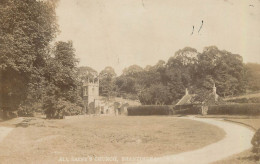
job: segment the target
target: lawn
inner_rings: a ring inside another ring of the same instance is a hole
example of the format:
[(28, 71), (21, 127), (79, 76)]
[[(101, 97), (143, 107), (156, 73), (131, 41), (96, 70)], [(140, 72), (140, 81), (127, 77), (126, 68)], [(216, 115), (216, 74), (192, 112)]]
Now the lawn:
[(251, 127), (256, 130), (260, 128), (260, 118), (256, 118), (246, 119), (242, 119), (236, 118), (238, 119), (227, 119), (227, 120), (240, 123)]
[(227, 121), (229, 121), (241, 124), (252, 128), (256, 130), (260, 128), (260, 116), (253, 116), (237, 115), (206, 115), (204, 116), (200, 116), (198, 117), (205, 118), (212, 118), (223, 119)]
[(119, 160), (123, 157), (157, 157), (197, 149), (222, 139), (225, 135), (224, 131), (214, 126), (191, 120), (179, 119), (176, 117), (151, 116), (147, 117), (143, 116), (123, 116), (117, 117), (102, 116), (98, 117), (91, 117), (57, 120), (49, 120), (38, 118), (24, 118), (22, 123), (17, 124), (18, 121), (0, 123), (2, 125), (17, 126), (3, 141), (0, 146), (0, 161), (4, 163), (57, 163), (61, 156), (69, 159), (72, 157), (96, 157), (105, 156), (109, 157), (114, 156)]
[[(247, 164), (253, 164), (257, 163), (254, 158), (255, 154), (250, 151), (252, 150), (249, 150), (245, 151), (227, 158), (214, 163), (215, 164), (236, 164), (240, 163)], [(229, 121), (235, 122), (243, 125), (248, 126), (256, 130), (260, 128), (260, 120), (259, 116), (252, 117), (242, 116), (235, 116), (231, 117), (231, 116), (229, 117), (225, 117), (226, 120)], [(218, 118), (222, 116), (217, 116)], [(260, 161), (258, 162), (258, 163), (260, 163)]]

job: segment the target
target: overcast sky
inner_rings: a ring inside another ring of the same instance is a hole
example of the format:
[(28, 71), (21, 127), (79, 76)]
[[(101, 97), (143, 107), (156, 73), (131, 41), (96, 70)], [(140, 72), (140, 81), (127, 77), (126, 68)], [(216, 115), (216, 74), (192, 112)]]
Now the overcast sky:
[[(76, 49), (76, 54), (80, 61), (80, 66), (89, 66), (99, 71), (108, 66), (112, 66), (119, 75), (123, 68), (135, 64), (145, 67), (147, 65), (155, 65), (159, 59), (167, 60), (178, 50), (188, 46), (195, 48), (201, 52), (204, 46), (216, 45), (219, 49), (223, 49), (243, 56), (245, 62), (260, 62), (260, 0), (164, 0), (60, 0), (57, 10), (58, 20), (61, 32), (57, 39), (65, 41), (72, 40)], [(202, 19), (204, 23), (198, 35), (198, 31), (202, 23)], [(191, 35), (193, 25), (195, 34)]]

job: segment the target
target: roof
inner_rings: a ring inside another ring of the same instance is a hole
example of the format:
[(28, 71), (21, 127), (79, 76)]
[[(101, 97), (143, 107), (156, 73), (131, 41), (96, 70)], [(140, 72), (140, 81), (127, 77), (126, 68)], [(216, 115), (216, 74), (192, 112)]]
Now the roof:
[(198, 104), (213, 105), (222, 104), (226, 102), (220, 97), (216, 94), (212, 93), (210, 93), (204, 98), (202, 98), (202, 100), (197, 97), (200, 95), (194, 94), (185, 94), (179, 101), (176, 105), (185, 105)]
[(195, 96), (195, 94), (191, 95), (192, 94), (187, 94), (183, 96), (181, 100), (179, 100), (179, 102), (175, 105), (185, 105), (192, 104), (193, 100)]

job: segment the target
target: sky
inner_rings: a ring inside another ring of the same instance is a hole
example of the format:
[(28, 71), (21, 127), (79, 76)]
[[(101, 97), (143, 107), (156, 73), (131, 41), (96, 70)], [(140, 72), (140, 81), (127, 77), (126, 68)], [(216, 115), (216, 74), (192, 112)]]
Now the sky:
[[(185, 47), (193, 47), (201, 53), (204, 47), (214, 45), (220, 49), (229, 51), (242, 56), (245, 62), (255, 62), (260, 63), (260, 0), (165, 0), (60, 0), (59, 4), (56, 10), (61, 31), (56, 40), (60, 40), (65, 41), (72, 40), (76, 51), (76, 56), (80, 61), (79, 66), (89, 66), (99, 71), (103, 69), (107, 66), (112, 66), (119, 76), (125, 67), (135, 64), (139, 65), (143, 67), (156, 64), (159, 60), (163, 60), (167, 61), (176, 51)], [(194, 25), (194, 32), (192, 33)], [(199, 30), (202, 24), (201, 30)]]

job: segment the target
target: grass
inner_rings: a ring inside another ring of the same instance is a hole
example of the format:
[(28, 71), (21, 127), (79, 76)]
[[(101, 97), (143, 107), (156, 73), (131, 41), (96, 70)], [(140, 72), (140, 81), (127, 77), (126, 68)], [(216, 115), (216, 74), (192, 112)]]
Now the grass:
[[(245, 151), (240, 153), (219, 161), (218, 161), (213, 164), (236, 164), (240, 163), (247, 164), (254, 164), (258, 163), (256, 162), (254, 156), (256, 155), (250, 151), (252, 150), (247, 150)], [(258, 116), (214, 116), (217, 118), (223, 118), (228, 121), (230, 121), (241, 124), (245, 126), (247, 126), (255, 130), (259, 129), (260, 127), (260, 117)], [(212, 116), (206, 116), (209, 117), (214, 117)], [(260, 163), (260, 161), (257, 162), (259, 163)]]
[(236, 122), (234, 123), (239, 123), (252, 128), (252, 129), (256, 130), (260, 128), (260, 116), (254, 116), (238, 115), (206, 115), (204, 116), (199, 116), (197, 117), (206, 118), (218, 118), (223, 119), (229, 121)]
[(256, 164), (260, 163), (256, 161), (255, 162), (254, 155), (250, 150), (246, 150), (248, 151), (245, 151), (241, 153), (237, 154), (222, 160), (212, 163), (213, 164)]
[(225, 134), (224, 131), (214, 126), (191, 120), (179, 119), (175, 117), (157, 116), (134, 116), (108, 117), (90, 117), (59, 120), (49, 120), (37, 118), (23, 118), (21, 123), (16, 123), (19, 121), (4, 122), (0, 123), (2, 125), (17, 126), (3, 141), (0, 145), (0, 163), (58, 163), (59, 157), (81, 157), (116, 156), (119, 160), (123, 157), (155, 157), (173, 154), (196, 149), (217, 141), (223, 138)]

